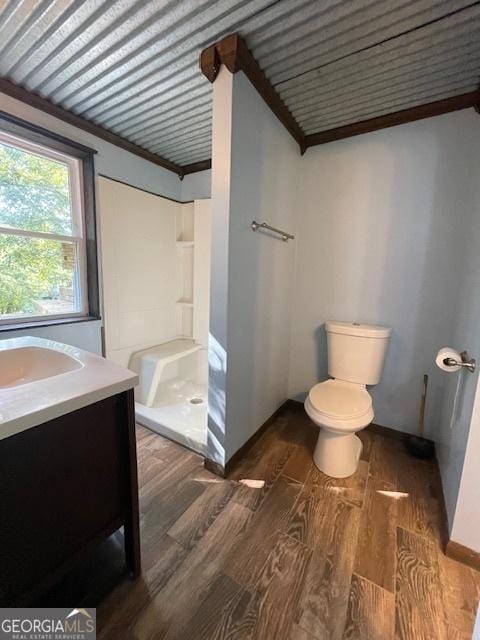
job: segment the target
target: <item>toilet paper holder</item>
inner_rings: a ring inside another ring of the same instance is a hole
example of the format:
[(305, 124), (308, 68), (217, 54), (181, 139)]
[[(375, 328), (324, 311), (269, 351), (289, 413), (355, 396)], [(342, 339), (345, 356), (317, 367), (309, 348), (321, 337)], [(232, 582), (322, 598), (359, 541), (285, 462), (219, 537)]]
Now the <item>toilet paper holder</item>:
[(447, 366), (458, 366), (466, 368), (469, 372), (474, 373), (476, 366), (476, 361), (474, 358), (470, 358), (468, 352), (464, 350), (460, 354), (461, 358), (461, 362), (460, 362), (453, 358), (448, 357), (443, 360), (443, 363)]

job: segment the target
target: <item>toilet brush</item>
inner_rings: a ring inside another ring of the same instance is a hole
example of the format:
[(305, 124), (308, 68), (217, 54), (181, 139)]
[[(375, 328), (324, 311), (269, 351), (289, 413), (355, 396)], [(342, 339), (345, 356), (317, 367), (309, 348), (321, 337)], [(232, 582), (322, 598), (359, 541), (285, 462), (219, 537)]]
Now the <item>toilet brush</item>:
[(426, 373), (423, 377), (423, 387), (420, 407), (419, 420), (418, 435), (408, 437), (406, 441), (406, 448), (414, 457), (425, 459), (433, 457), (434, 453), (434, 446), (433, 442), (424, 438), (424, 424), (426, 400), (428, 381), (428, 376)]

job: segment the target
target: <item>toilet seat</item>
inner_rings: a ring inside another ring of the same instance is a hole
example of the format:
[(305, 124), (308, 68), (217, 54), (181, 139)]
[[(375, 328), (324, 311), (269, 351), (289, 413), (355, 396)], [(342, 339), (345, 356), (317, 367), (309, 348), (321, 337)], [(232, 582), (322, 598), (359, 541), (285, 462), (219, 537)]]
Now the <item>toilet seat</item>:
[(309, 392), (305, 405), (308, 414), (316, 423), (340, 431), (353, 431), (368, 425), (373, 419), (372, 399), (370, 395), (362, 385), (339, 380), (332, 379), (315, 385)]
[(326, 381), (319, 383), (310, 389), (309, 394), (309, 398), (312, 405), (318, 412), (328, 417), (340, 419), (348, 419), (358, 417), (368, 412), (372, 406), (372, 398), (363, 385), (332, 379)]

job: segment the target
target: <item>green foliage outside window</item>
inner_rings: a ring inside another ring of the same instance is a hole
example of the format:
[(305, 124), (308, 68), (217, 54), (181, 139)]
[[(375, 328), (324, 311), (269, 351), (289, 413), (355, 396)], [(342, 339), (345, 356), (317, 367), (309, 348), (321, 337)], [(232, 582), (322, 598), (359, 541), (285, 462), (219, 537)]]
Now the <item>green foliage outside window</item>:
[[(0, 143), (0, 226), (25, 230), (65, 235), (72, 235), (72, 222), (69, 185), (69, 171), (67, 165)], [(72, 265), (65, 258), (65, 244), (59, 241), (4, 234), (0, 233), (0, 314), (28, 314), (34, 311), (33, 300), (57, 296), (60, 287), (72, 287)]]

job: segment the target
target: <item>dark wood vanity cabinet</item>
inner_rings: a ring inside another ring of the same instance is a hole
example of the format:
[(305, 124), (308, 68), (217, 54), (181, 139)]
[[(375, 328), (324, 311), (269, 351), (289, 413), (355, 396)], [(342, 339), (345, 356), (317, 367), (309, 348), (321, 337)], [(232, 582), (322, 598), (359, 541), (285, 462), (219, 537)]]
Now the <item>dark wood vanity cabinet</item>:
[(140, 574), (138, 491), (133, 390), (129, 390), (4, 439), (0, 440), (0, 606), (19, 606), (31, 603), (60, 579), (94, 545), (100, 543), (123, 525), (127, 566), (134, 578)]

